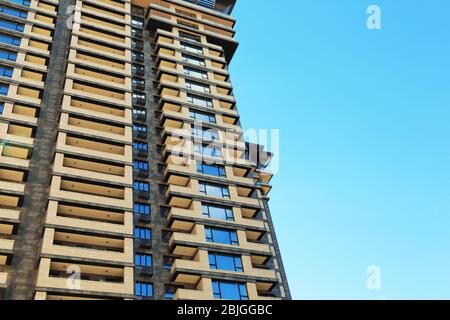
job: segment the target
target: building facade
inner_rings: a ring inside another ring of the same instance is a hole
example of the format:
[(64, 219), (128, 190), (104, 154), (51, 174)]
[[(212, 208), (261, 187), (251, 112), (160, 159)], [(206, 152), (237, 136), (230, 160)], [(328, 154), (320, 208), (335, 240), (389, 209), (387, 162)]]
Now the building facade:
[(233, 0), (6, 0), (0, 2), (0, 299), (47, 300), (76, 299), (291, 299), (268, 205), (271, 175), (266, 169), (272, 155), (256, 145), (245, 143), (228, 70), (228, 66), (238, 46), (234, 39)]

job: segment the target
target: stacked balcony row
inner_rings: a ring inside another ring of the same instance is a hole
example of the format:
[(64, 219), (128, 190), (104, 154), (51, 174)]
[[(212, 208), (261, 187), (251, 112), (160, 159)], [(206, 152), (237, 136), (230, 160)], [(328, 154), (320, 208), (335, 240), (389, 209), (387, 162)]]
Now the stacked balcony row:
[[(200, 24), (198, 30), (195, 26), (179, 22), (178, 14), (184, 14), (169, 1), (163, 1), (150, 8), (149, 24), (156, 15), (170, 21), (170, 27), (165, 26), (155, 30), (155, 45), (154, 58), (156, 66), (157, 96), (160, 113), (162, 156), (165, 166), (164, 175), (166, 203), (168, 207), (167, 224), (170, 229), (169, 252), (173, 258), (171, 266), (171, 283), (177, 287), (173, 299), (262, 299), (279, 297), (274, 291), (280, 281), (280, 276), (276, 269), (276, 261), (263, 200), (269, 190), (262, 188), (258, 174), (246, 154), (247, 148), (242, 138), (242, 132), (227, 68), (226, 50), (206, 34), (205, 25)], [(200, 11), (194, 11), (191, 20), (199, 22), (201, 18)]]
[[(108, 0), (96, 1), (78, 0), (75, 5), (63, 92), (51, 183), (39, 264), (35, 298), (52, 300), (67, 299), (132, 299), (134, 295), (133, 214), (132, 111), (131, 106), (133, 96), (131, 76), (132, 71), (130, 2), (126, 1)], [(72, 275), (77, 281), (70, 281)]]
[(0, 291), (8, 286), (9, 266), (14, 255), (14, 244), (20, 220), (20, 213), (27, 181), (30, 161), (33, 152), (37, 121), (40, 114), (42, 98), (46, 78), (58, 7), (58, 2), (50, 0), (13, 0), (0, 2)]

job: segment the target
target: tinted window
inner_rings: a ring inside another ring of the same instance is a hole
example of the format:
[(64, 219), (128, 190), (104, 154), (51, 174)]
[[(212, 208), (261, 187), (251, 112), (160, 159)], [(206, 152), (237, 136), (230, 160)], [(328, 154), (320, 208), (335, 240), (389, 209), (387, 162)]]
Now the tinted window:
[(149, 240), (151, 240), (151, 229), (143, 228), (135, 228), (134, 233), (134, 237), (138, 239)]
[(7, 85), (0, 85), (0, 95), (6, 95), (8, 94), (9, 86)]
[(0, 59), (14, 61), (16, 61), (17, 57), (17, 55), (16, 53), (3, 50), (0, 50)]
[(135, 285), (135, 294), (136, 296), (147, 297), (153, 297), (153, 285), (149, 283), (147, 283), (137, 282)]
[(235, 231), (230, 231), (225, 229), (221, 229), (206, 227), (205, 230), (206, 238), (207, 242), (217, 243), (229, 245), (235, 245), (235, 246), (239, 245), (237, 237), (237, 232)]
[(136, 266), (147, 267), (152, 267), (152, 256), (150, 255), (140, 254), (136, 254), (135, 257), (135, 264)]
[(246, 285), (242, 283), (230, 282), (213, 280), (212, 283), (214, 298), (230, 300), (248, 300), (248, 295)]
[(146, 215), (150, 215), (150, 206), (146, 204), (136, 203), (134, 205), (134, 213), (137, 214)]
[(209, 175), (219, 177), (226, 177), (225, 170), (224, 166), (217, 165), (197, 164), (197, 172), (200, 173), (207, 175)]
[(232, 209), (230, 208), (218, 206), (207, 204), (202, 204), (202, 210), (203, 214), (213, 219), (217, 219), (229, 221), (234, 221), (234, 217)]

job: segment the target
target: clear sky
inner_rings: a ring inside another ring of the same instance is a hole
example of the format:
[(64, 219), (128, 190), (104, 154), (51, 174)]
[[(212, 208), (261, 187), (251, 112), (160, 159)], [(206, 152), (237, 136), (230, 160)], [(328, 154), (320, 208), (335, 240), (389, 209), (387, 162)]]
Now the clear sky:
[[(299, 299), (450, 299), (450, 0), (413, 1), (409, 0), (283, 0), (271, 1), (239, 0), (234, 12), (240, 47), (231, 65), (232, 79), (244, 128), (277, 128), (281, 130), (280, 171), (272, 181), (271, 207), (293, 297)], [(366, 26), (366, 8), (373, 3), (382, 9), (382, 30), (369, 31)], [(371, 291), (366, 288), (367, 268), (370, 264), (381, 267), (381, 290)]]

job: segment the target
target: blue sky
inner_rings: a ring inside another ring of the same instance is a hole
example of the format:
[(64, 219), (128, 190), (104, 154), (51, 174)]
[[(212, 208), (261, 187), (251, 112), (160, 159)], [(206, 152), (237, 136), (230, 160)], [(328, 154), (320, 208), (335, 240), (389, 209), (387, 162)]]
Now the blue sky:
[[(413, 1), (399, 0), (288, 0), (269, 1), (239, 0), (233, 15), (237, 20), (237, 38), (241, 43), (230, 69), (244, 128), (275, 128), (281, 130), (280, 173), (272, 180), (271, 207), (293, 297), (299, 299), (450, 299), (450, 23), (448, 17), (450, 2), (446, 0)], [(369, 31), (366, 27), (366, 8), (373, 3), (382, 9), (382, 31)], [(381, 290), (370, 291), (366, 288), (367, 268), (370, 264), (381, 267)]]

